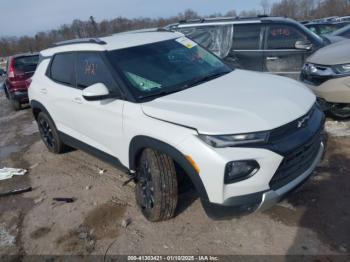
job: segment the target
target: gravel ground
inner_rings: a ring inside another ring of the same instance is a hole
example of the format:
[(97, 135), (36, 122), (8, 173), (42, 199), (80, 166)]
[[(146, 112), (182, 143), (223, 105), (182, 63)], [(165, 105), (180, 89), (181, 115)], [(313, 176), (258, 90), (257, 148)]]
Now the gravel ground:
[[(276, 255), (297, 254), (315, 254), (322, 255), (349, 254), (350, 248), (350, 122), (327, 122), (329, 134), (328, 149), (324, 161), (317, 169), (314, 176), (300, 189), (283, 202), (266, 212), (222, 221), (213, 221), (206, 216), (195, 193), (191, 191), (184, 193), (180, 196), (178, 212), (174, 219), (160, 223), (151, 223), (146, 221), (136, 207), (132, 184), (123, 187), (122, 183), (128, 178), (122, 172), (80, 151), (74, 151), (61, 155), (54, 155), (48, 152), (44, 145), (40, 140), (36, 125), (32, 118), (30, 110), (26, 109), (16, 112), (12, 111), (9, 103), (0, 90), (0, 166), (23, 168), (29, 169), (28, 174), (0, 182), (0, 192), (22, 187), (31, 186), (34, 190), (20, 195), (0, 198), (0, 255), (75, 254), (120, 254), (240, 254)], [(51, 199), (55, 197), (75, 197), (75, 203), (57, 203)]]

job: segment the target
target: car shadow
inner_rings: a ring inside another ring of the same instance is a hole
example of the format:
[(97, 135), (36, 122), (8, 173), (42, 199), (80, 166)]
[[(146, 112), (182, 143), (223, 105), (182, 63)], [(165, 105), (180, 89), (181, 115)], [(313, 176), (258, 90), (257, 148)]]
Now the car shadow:
[(178, 204), (175, 213), (175, 217), (181, 214), (182, 213), (194, 203), (199, 197), (197, 193), (194, 188), (190, 188), (184, 192), (181, 192), (178, 197)]

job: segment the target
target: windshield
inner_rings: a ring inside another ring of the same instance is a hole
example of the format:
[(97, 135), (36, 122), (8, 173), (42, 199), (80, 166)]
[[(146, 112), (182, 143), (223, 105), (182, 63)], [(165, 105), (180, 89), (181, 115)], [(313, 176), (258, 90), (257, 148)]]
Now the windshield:
[(108, 56), (112, 64), (118, 72), (120, 72), (131, 88), (132, 93), (139, 99), (159, 96), (179, 91), (231, 72), (232, 70), (218, 58), (194, 42), (185, 37), (181, 38), (118, 50), (108, 52)]

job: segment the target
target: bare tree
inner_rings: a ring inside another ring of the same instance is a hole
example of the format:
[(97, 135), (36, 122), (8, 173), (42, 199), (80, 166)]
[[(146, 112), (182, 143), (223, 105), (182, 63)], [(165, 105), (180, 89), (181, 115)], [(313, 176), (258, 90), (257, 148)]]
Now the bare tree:
[[(143, 28), (160, 27), (177, 22), (182, 19), (192, 19), (201, 17), (195, 11), (188, 9), (176, 16), (165, 18), (156, 18), (158, 19), (144, 18), (130, 19), (123, 17), (119, 17), (109, 20), (104, 20), (97, 23), (92, 15), (88, 20), (84, 21), (76, 19), (70, 24), (62, 25), (56, 29), (44, 32), (39, 32), (33, 37), (24, 36), (22, 37), (0, 37), (0, 57), (24, 52), (35, 51), (39, 51), (46, 48), (55, 42), (76, 38), (100, 36), (105, 36), (124, 31)], [(332, 16), (337, 16), (350, 15), (350, 0), (282, 0), (271, 5), (268, 0), (261, 0), (261, 6), (264, 14), (271, 14), (277, 16), (285, 16), (297, 19), (308, 19)], [(255, 16), (262, 12), (259, 10), (250, 10), (239, 13), (240, 16)], [(237, 14), (235, 10), (226, 12), (225, 16), (235, 17)], [(217, 13), (208, 16), (211, 17), (221, 16), (223, 14)]]

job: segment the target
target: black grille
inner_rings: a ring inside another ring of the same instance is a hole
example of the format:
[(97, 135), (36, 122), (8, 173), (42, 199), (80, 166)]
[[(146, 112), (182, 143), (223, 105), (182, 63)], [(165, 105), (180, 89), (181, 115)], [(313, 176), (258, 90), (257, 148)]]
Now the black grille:
[(313, 106), (309, 112), (301, 117), (285, 125), (275, 129), (270, 132), (269, 141), (273, 143), (274, 142), (284, 138), (296, 132), (300, 127), (301, 120), (305, 126), (309, 120), (312, 118), (316, 108), (316, 106)]
[(309, 142), (287, 154), (286, 154), (284, 159), (280, 165), (277, 171), (270, 182), (270, 187), (273, 189), (277, 189), (290, 182), (296, 178), (304, 173), (312, 164), (315, 160), (320, 149), (322, 138), (322, 129), (316, 133), (316, 134)]

